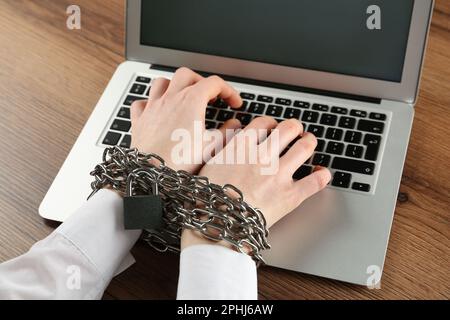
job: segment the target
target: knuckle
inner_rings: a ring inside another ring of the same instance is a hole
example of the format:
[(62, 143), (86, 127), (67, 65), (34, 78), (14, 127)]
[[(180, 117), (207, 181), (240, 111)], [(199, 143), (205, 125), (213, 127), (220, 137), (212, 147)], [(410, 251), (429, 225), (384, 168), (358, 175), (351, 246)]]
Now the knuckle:
[(295, 131), (299, 133), (303, 130), (303, 126), (299, 120), (295, 119), (291, 119), (284, 121), (284, 126), (285, 126), (287, 130), (291, 131)]
[(137, 100), (133, 102), (132, 101), (131, 108), (136, 108), (141, 106), (144, 102), (144, 100)]
[(209, 76), (208, 79), (210, 81), (216, 84), (219, 84), (223, 82), (223, 79), (216, 75), (211, 75), (213, 76)]
[(324, 172), (321, 172), (323, 173), (313, 175), (315, 176), (315, 181), (318, 188), (320, 190), (324, 188), (325, 188), (328, 183), (330, 179), (330, 175), (328, 174), (324, 174)]
[(156, 77), (158, 78), (154, 78), (153, 83), (153, 85), (162, 83), (166, 81), (170, 81), (169, 80), (163, 77)]
[(191, 73), (192, 71), (186, 67), (181, 67), (176, 70), (175, 75), (187, 75)]
[(263, 127), (267, 127), (277, 122), (273, 118), (266, 116), (262, 116), (260, 117), (259, 117), (254, 120), (253, 121), (257, 124)]
[(313, 134), (309, 133), (305, 133), (303, 136), (303, 138), (301, 139), (306, 147), (306, 148), (314, 150), (316, 148), (317, 144), (317, 139)]
[(139, 106), (139, 102), (138, 101), (134, 101), (133, 103), (132, 101), (131, 108), (137, 108)]

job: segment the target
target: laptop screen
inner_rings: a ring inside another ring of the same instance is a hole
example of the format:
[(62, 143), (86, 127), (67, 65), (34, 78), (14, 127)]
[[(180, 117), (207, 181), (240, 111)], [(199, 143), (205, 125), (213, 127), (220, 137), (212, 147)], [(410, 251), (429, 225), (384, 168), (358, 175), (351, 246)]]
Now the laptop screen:
[(140, 42), (145, 45), (287, 66), (396, 82), (401, 81), (414, 3), (414, 0), (230, 0), (166, 0), (162, 1), (142, 0)]

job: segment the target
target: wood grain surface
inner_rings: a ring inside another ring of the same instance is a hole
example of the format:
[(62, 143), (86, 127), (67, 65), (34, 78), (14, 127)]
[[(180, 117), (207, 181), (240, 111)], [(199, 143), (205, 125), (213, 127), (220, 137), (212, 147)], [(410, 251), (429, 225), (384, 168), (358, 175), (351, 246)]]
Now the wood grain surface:
[[(117, 66), (124, 58), (124, 0), (80, 0), (76, 1), (56, 0), (0, 0), (0, 262), (24, 253), (36, 242), (51, 233), (56, 224), (44, 220), (38, 215), (37, 208)], [(259, 293), (261, 299), (413, 299), (450, 299), (449, 259), (450, 161), (450, 0), (438, 0), (435, 8), (421, 88), (410, 146), (406, 162), (380, 291), (297, 273), (266, 267), (259, 269)], [(104, 299), (175, 299), (178, 273), (178, 256), (159, 254), (139, 243), (133, 250), (138, 263), (112, 281), (105, 294)], [(71, 31), (66, 28), (66, 7), (75, 2), (82, 9), (82, 29)]]

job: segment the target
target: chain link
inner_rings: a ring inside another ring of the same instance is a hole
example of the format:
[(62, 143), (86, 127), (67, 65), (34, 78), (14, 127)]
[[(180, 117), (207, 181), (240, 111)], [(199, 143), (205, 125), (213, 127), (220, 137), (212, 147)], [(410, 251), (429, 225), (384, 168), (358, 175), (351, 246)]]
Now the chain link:
[(166, 166), (164, 160), (156, 154), (148, 154), (140, 152), (136, 149), (126, 149), (118, 147), (111, 147), (104, 150), (102, 163), (97, 165), (91, 173), (95, 180), (91, 184), (92, 192), (89, 198), (99, 190), (108, 186), (119, 192), (123, 197), (133, 185), (132, 195), (139, 195), (152, 194), (156, 187), (163, 203), (163, 227), (158, 230), (145, 230), (143, 238), (151, 247), (161, 252), (171, 251), (179, 252), (181, 232), (183, 228), (195, 230), (199, 232), (208, 239), (215, 241), (224, 240), (233, 245), (238, 251), (249, 254), (258, 263), (264, 262), (260, 251), (271, 248), (267, 241), (268, 232), (264, 216), (259, 209), (254, 208), (245, 202), (242, 192), (234, 186), (229, 184), (222, 186), (210, 182), (207, 177), (196, 176), (184, 171), (176, 171)]

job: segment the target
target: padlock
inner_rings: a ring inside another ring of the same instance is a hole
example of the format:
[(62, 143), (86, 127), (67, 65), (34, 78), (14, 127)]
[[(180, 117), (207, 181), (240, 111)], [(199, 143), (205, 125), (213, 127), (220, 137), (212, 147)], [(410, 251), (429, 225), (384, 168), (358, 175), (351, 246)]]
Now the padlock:
[(162, 200), (159, 194), (157, 182), (152, 186), (152, 194), (144, 195), (133, 195), (133, 178), (129, 177), (127, 180), (126, 194), (123, 200), (124, 208), (124, 226), (126, 230), (146, 229), (155, 230), (162, 227), (162, 219), (163, 209)]

